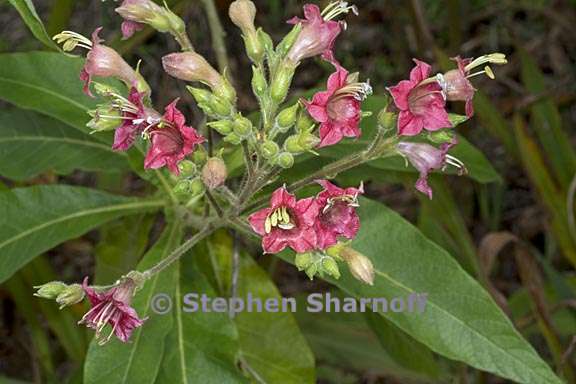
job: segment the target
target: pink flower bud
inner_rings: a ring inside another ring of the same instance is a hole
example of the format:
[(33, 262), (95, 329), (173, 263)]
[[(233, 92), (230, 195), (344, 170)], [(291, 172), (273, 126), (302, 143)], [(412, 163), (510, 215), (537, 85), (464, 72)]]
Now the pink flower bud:
[(125, 19), (121, 27), (124, 40), (132, 36), (135, 31), (141, 30), (144, 26), (143, 24), (152, 24), (153, 27), (163, 32), (167, 30), (169, 26), (162, 16), (165, 9), (150, 0), (124, 0), (121, 5), (114, 10)]
[(183, 80), (193, 82), (197, 81), (206, 84), (215, 92), (222, 85), (224, 80), (220, 74), (206, 61), (204, 57), (194, 52), (182, 52), (180, 53), (174, 53), (166, 55), (162, 59), (163, 69), (171, 76)]
[(239, 28), (240, 28), (245, 35), (255, 32), (255, 28), (254, 23), (256, 12), (256, 8), (253, 2), (249, 0), (236, 0), (231, 3), (229, 9), (229, 16), (232, 22)]
[(202, 170), (202, 179), (204, 183), (209, 190), (212, 190), (224, 184), (227, 177), (227, 170), (226, 165), (222, 159), (217, 157), (210, 157), (207, 161)]
[(427, 63), (414, 59), (416, 65), (410, 73), (410, 80), (402, 80), (396, 85), (388, 89), (392, 96), (395, 104), (400, 111), (397, 122), (399, 135), (412, 136), (419, 134), (423, 130), (434, 131), (452, 126), (448, 118), (448, 114), (445, 108), (445, 101), (442, 90), (440, 86), (435, 79), (430, 80), (431, 67)]

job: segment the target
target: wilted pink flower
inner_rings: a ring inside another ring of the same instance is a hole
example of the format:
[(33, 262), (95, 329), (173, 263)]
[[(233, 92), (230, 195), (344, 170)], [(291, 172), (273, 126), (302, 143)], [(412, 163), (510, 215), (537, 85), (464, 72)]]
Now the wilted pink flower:
[(364, 193), (362, 184), (359, 188), (350, 187), (345, 189), (338, 187), (326, 180), (318, 180), (317, 182), (325, 189), (317, 195), (316, 200), (320, 210), (315, 226), (318, 239), (318, 248), (323, 250), (337, 243), (339, 237), (344, 237), (348, 239), (353, 239), (356, 235), (360, 226), (359, 218), (356, 212), (356, 207), (358, 207), (358, 195)]
[(332, 51), (335, 40), (341, 31), (341, 22), (331, 20), (341, 14), (348, 13), (351, 9), (354, 13), (358, 13), (354, 6), (348, 6), (346, 2), (340, 1), (336, 1), (331, 3), (321, 12), (318, 6), (313, 4), (304, 4), (304, 13), (305, 19), (294, 17), (287, 22), (290, 24), (302, 23), (302, 29), (288, 53), (286, 57), (294, 63), (297, 63), (306, 58), (313, 57), (320, 54), (326, 57), (332, 57)]
[(473, 86), (469, 79), (480, 74), (486, 74), (489, 78), (494, 79), (494, 74), (489, 66), (485, 66), (484, 70), (474, 73), (470, 73), (474, 68), (488, 63), (499, 64), (505, 64), (507, 61), (504, 54), (496, 53), (482, 56), (476, 59), (463, 59), (458, 56), (452, 59), (457, 62), (457, 68), (449, 71), (439, 76), (438, 80), (447, 99), (451, 101), (465, 101), (466, 116), (471, 117), (474, 113), (472, 100), (476, 90)]
[(106, 344), (114, 334), (121, 342), (127, 342), (130, 337), (133, 330), (143, 324), (146, 319), (140, 319), (137, 313), (130, 305), (135, 289), (135, 283), (130, 279), (125, 279), (121, 284), (102, 293), (97, 292), (88, 286), (88, 276), (83, 281), (83, 288), (88, 298), (91, 303), (92, 307), (82, 318), (79, 322), (96, 331), (96, 339), (98, 339), (105, 326), (109, 324), (112, 328), (111, 332), (109, 336), (99, 341), (99, 345)]
[(95, 29), (92, 35), (91, 46), (90, 50), (87, 55), (85, 64), (80, 74), (80, 78), (85, 84), (83, 90), (88, 96), (93, 96), (90, 90), (90, 85), (92, 76), (109, 77), (113, 77), (121, 80), (129, 87), (136, 85), (139, 81), (138, 75), (130, 66), (116, 51), (100, 43), (104, 40), (97, 37), (102, 27)]
[(340, 66), (334, 59), (333, 63), (336, 70), (329, 78), (327, 84), (327, 90), (315, 93), (311, 102), (304, 100), (305, 107), (314, 120), (320, 123), (319, 133), (321, 141), (317, 147), (322, 147), (338, 143), (344, 137), (359, 137), (361, 132), (359, 126), (361, 115), (360, 103), (365, 97), (371, 93), (371, 88), (368, 83), (361, 83), (356, 81), (356, 78), (351, 78), (347, 70)]
[(166, 107), (162, 123), (157, 125), (149, 131), (151, 144), (146, 156), (144, 166), (148, 169), (156, 169), (165, 166), (169, 168), (171, 172), (177, 175), (179, 174), (178, 163), (194, 150), (195, 145), (202, 143), (205, 139), (193, 128), (185, 125), (185, 117), (176, 107), (177, 99)]
[(277, 253), (288, 247), (299, 253), (310, 251), (316, 248), (317, 242), (316, 232), (313, 227), (319, 211), (319, 208), (314, 198), (308, 198), (297, 200), (294, 195), (289, 193), (284, 186), (275, 191), (272, 195), (269, 208), (265, 208), (250, 215), (248, 219), (253, 230), (262, 237), (262, 246), (265, 253)]
[(402, 80), (395, 86), (390, 87), (389, 90), (394, 100), (395, 105), (400, 111), (398, 119), (398, 135), (413, 136), (418, 134), (424, 129), (432, 131), (452, 126), (449, 120), (447, 111), (445, 109), (445, 100), (440, 86), (435, 79), (429, 79), (431, 68), (427, 63), (414, 59), (416, 66), (410, 71), (410, 80)]
[(434, 170), (443, 169), (448, 165), (452, 165), (459, 169), (460, 174), (466, 172), (466, 168), (461, 161), (447, 153), (450, 148), (456, 144), (455, 140), (451, 142), (441, 144), (438, 149), (429, 144), (425, 143), (399, 142), (396, 147), (397, 151), (406, 158), (419, 172), (419, 177), (415, 185), (416, 189), (425, 194), (432, 200), (432, 191), (427, 181), (429, 173)]
[(162, 117), (154, 110), (145, 106), (143, 102), (144, 93), (137, 92), (136, 88), (132, 87), (129, 94), (128, 100), (123, 102), (120, 108), (123, 114), (123, 121), (121, 126), (116, 129), (115, 133), (113, 150), (124, 151), (131, 147), (136, 137), (140, 134), (161, 122)]

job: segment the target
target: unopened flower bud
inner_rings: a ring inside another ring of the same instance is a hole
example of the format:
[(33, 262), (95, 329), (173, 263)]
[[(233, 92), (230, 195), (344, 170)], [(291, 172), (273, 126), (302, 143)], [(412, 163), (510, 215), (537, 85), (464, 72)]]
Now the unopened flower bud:
[(299, 136), (297, 135), (293, 135), (286, 138), (286, 139), (284, 143), (284, 149), (289, 152), (295, 154), (300, 153), (305, 151), (305, 150), (301, 145), (299, 141)]
[(196, 174), (197, 170), (197, 168), (196, 164), (189, 160), (183, 160), (178, 164), (178, 168), (180, 173), (180, 176), (186, 178), (186, 177), (190, 177)]
[(270, 90), (270, 94), (272, 99), (275, 103), (280, 104), (286, 97), (288, 93), (296, 67), (288, 62), (283, 62), (280, 66), (275, 76), (272, 81)]
[(261, 147), (262, 156), (266, 159), (271, 160), (275, 158), (279, 152), (279, 147), (277, 143), (271, 140), (267, 140), (265, 141), (264, 141)]
[(199, 107), (208, 115), (212, 116), (225, 117), (229, 116), (232, 112), (233, 107), (226, 99), (219, 97), (215, 95), (211, 92), (207, 90), (188, 86), (187, 88), (192, 95), (196, 101)]
[(312, 261), (313, 257), (311, 253), (297, 253), (295, 257), (295, 265), (299, 271), (301, 271), (305, 269), (309, 266)]
[(396, 125), (397, 118), (397, 114), (393, 113), (394, 112), (387, 111), (387, 108), (383, 108), (379, 113), (377, 117), (378, 122), (379, 126), (383, 128), (386, 132), (390, 130), (395, 129)]
[(232, 22), (245, 34), (251, 31), (255, 31), (254, 23), (256, 12), (256, 8), (253, 2), (249, 0), (236, 0), (231, 3), (229, 9), (229, 16)]
[(89, 111), (88, 114), (93, 118), (86, 124), (93, 132), (99, 132), (113, 130), (122, 124), (121, 114), (119, 110), (107, 104), (103, 104), (98, 106), (95, 110)]
[(374, 276), (374, 268), (372, 263), (369, 258), (368, 258), (359, 252), (349, 247), (343, 247), (339, 255), (345, 260), (348, 265), (350, 271), (353, 276), (360, 281), (373, 286)]
[(208, 155), (207, 151), (206, 150), (203, 146), (198, 146), (194, 152), (193, 151), (192, 158), (193, 162), (197, 164), (202, 164), (207, 161)]
[(202, 82), (211, 88), (213, 92), (216, 92), (217, 88), (223, 85), (224, 81), (223, 77), (206, 61), (204, 57), (195, 52), (180, 52), (166, 55), (162, 59), (163, 69), (171, 76), (183, 80), (193, 82)]
[(53, 281), (37, 286), (33, 287), (38, 290), (33, 295), (37, 297), (49, 299), (54, 299), (68, 286), (64, 283), (59, 281)]
[(60, 309), (64, 308), (64, 307), (73, 305), (83, 300), (85, 295), (85, 291), (80, 284), (71, 284), (64, 289), (56, 298), (56, 302), (60, 305)]
[(282, 168), (287, 169), (292, 167), (294, 163), (294, 158), (292, 154), (288, 152), (283, 152), (278, 155), (278, 156), (276, 160), (277, 165), (281, 167)]
[(296, 123), (296, 131), (299, 132), (311, 132), (314, 128), (315, 123), (306, 112), (302, 112), (299, 116)]
[(279, 113), (276, 122), (282, 133), (287, 131), (286, 130), (295, 124), (299, 107), (298, 102), (292, 106), (287, 108), (286, 108)]
[(205, 187), (203, 181), (198, 178), (191, 180), (189, 187), (191, 197), (199, 196), (202, 195), (205, 191)]
[(167, 8), (158, 5), (150, 0), (124, 0), (121, 6), (114, 10), (126, 20), (122, 26), (123, 37), (128, 38), (137, 30), (142, 28), (141, 24), (148, 24), (153, 28), (160, 32), (169, 32), (175, 36), (177, 36), (185, 31), (185, 25), (182, 19)]
[(190, 191), (192, 180), (188, 179), (181, 179), (183, 180), (179, 180), (173, 188), (172, 190), (174, 194), (178, 196), (183, 195), (187, 195), (191, 192)]
[(234, 132), (231, 133), (225, 137), (224, 136), (224, 141), (228, 142), (234, 145), (237, 145), (241, 143), (243, 139), (243, 138), (239, 136)]
[(312, 263), (306, 268), (305, 272), (308, 277), (312, 280), (315, 275), (318, 271), (318, 266), (316, 263)]
[(304, 151), (308, 151), (311, 150), (317, 146), (320, 142), (320, 138), (309, 132), (304, 131), (306, 132), (301, 132), (298, 136), (298, 141), (299, 145), (303, 148)]
[(252, 124), (250, 120), (245, 117), (238, 115), (234, 121), (233, 129), (235, 134), (243, 138), (247, 137), (252, 131)]
[(322, 271), (335, 278), (335, 279), (339, 279), (340, 275), (340, 272), (337, 263), (333, 258), (329, 256), (325, 256), (322, 260)]
[(207, 161), (202, 170), (202, 179), (204, 183), (209, 190), (212, 190), (224, 184), (227, 177), (227, 169), (225, 163), (221, 158), (215, 157), (210, 157)]
[(253, 65), (252, 89), (254, 94), (259, 98), (264, 98), (267, 88), (267, 82), (265, 77), (261, 69)]
[(232, 121), (228, 120), (221, 120), (217, 121), (211, 122), (207, 124), (209, 127), (215, 130), (219, 133), (225, 136), (231, 133), (234, 125)]

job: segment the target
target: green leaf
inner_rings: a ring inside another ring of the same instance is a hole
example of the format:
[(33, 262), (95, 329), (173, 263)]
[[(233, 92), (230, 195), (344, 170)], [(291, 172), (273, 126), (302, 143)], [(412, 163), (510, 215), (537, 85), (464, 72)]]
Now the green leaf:
[[(57, 53), (43, 52), (29, 52), (25, 53), (18, 53), (0, 54), (0, 98), (22, 108), (29, 109), (51, 116), (85, 132), (90, 132), (86, 125), (90, 118), (86, 111), (95, 107), (98, 100), (86, 96), (82, 91), (82, 84), (78, 76), (83, 65), (83, 59)], [(101, 135), (97, 135), (98, 140)]]
[(51, 38), (48, 34), (41, 20), (36, 11), (32, 0), (9, 0), (10, 4), (18, 11), (21, 17), (34, 36), (45, 45), (51, 49), (60, 50), (58, 46)]
[(111, 172), (128, 170), (127, 156), (123, 153), (113, 151), (110, 146), (94, 139), (94, 137), (83, 133), (56, 120), (28, 111), (18, 110), (0, 111), (0, 174), (8, 178), (20, 181), (29, 179), (47, 171), (53, 171), (61, 175), (66, 175), (77, 169), (89, 171), (98, 171)]
[(46, 185), (26, 188), (20, 188), (0, 193), (0, 215), (3, 223), (0, 229), (0, 282), (5, 280), (34, 257), (66, 240), (77, 237), (109, 220), (125, 215), (157, 209), (163, 206), (163, 200), (146, 200), (121, 197), (86, 188), (61, 185)]
[[(148, 318), (143, 326), (134, 331), (129, 343), (122, 343), (115, 338), (105, 345), (100, 347), (94, 340), (90, 345), (84, 371), (84, 380), (85, 384), (148, 383), (155, 383), (161, 365), (166, 337), (173, 326), (172, 315), (154, 313), (152, 306), (155, 295), (162, 294), (172, 295), (176, 287), (177, 263), (149, 279), (142, 289), (134, 296), (133, 307), (141, 318)], [(169, 224), (162, 236), (147, 253), (139, 264), (137, 269), (142, 271), (149, 268), (163, 259), (179, 244), (182, 238), (182, 229), (180, 224)]]
[(176, 290), (173, 299), (173, 305), (174, 326), (168, 336), (164, 352), (164, 358), (156, 384), (189, 383), (217, 384), (224, 383), (246, 383), (247, 381), (237, 369), (238, 343), (238, 333), (227, 313), (198, 311), (191, 313), (183, 311), (184, 295), (190, 293), (204, 294), (213, 299), (216, 294), (206, 277), (198, 268), (193, 259), (203, 256), (195, 250), (181, 260), (177, 265)]
[[(248, 373), (255, 373), (260, 380), (269, 383), (300, 384), (315, 383), (314, 357), (291, 312), (254, 312), (242, 311), (236, 315), (234, 320), (240, 335), (240, 354), (244, 363), (250, 367)], [(269, 297), (280, 303), (282, 297), (275, 285), (268, 276), (254, 261), (250, 256), (244, 256), (241, 260), (238, 289), (238, 297), (246, 298), (249, 293), (256, 298), (260, 298), (264, 303)]]
[(425, 312), (420, 314), (407, 312), (380, 312), (383, 316), (417, 340), (443, 356), (521, 383), (562, 383), (546, 363), (520, 335), (509, 320), (479, 283), (470, 277), (449, 254), (426, 238), (414, 227), (397, 214), (379, 203), (362, 198), (359, 211), (362, 227), (352, 246), (370, 258), (374, 264), (375, 276), (374, 286), (365, 285), (354, 279), (344, 267), (342, 277), (333, 283), (347, 293), (360, 298), (379, 297), (391, 298), (400, 297), (405, 299), (412, 293), (428, 294)]

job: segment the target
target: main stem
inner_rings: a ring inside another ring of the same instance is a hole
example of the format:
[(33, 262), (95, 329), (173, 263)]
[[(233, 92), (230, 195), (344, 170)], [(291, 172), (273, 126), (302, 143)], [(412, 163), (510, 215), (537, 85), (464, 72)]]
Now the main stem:
[(177, 248), (169, 255), (154, 266), (143, 272), (143, 275), (149, 278), (165, 269), (180, 258), (180, 257), (205, 237), (214, 231), (218, 227), (214, 226), (208, 225), (187, 240)]
[(224, 39), (225, 33), (219, 18), (218, 13), (213, 0), (201, 0), (205, 8), (208, 21), (211, 32), (213, 48), (215, 52), (219, 68), (221, 72), (228, 68), (229, 68), (227, 52)]

